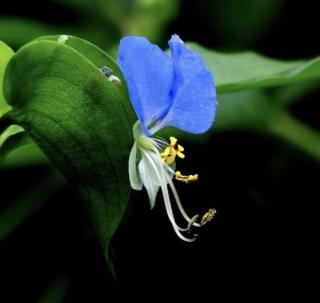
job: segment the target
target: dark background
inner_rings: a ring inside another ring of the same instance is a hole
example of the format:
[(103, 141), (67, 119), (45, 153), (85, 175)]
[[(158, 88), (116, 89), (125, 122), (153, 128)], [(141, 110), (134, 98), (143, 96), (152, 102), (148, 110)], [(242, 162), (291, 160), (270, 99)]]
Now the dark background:
[[(111, 292), (116, 302), (128, 294), (133, 298), (147, 299), (151, 302), (161, 297), (169, 301), (172, 295), (180, 295), (179, 302), (194, 295), (201, 301), (213, 301), (219, 298), (254, 299), (258, 302), (266, 298), (285, 300), (300, 295), (306, 296), (316, 295), (319, 288), (319, 255), (320, 249), (319, 232), (319, 163), (284, 143), (268, 136), (258, 135), (254, 132), (234, 130), (217, 134), (211, 138), (208, 145), (200, 146), (187, 141), (184, 145), (188, 158), (178, 163), (181, 170), (200, 173), (200, 182), (190, 185), (178, 184), (177, 188), (186, 209), (191, 213), (204, 212), (213, 205), (218, 211), (216, 218), (201, 230), (199, 238), (195, 243), (190, 244), (180, 241), (174, 233), (167, 218), (162, 201), (158, 199), (155, 209), (150, 211), (145, 192), (133, 193), (131, 206), (127, 218), (114, 239), (113, 246), (118, 282), (114, 282), (82, 205), (66, 186), (46, 198), (44, 203), (17, 229), (0, 242), (0, 302), (37, 302), (48, 288), (58, 292), (60, 288), (66, 286), (65, 302), (106, 302)], [(175, 18), (168, 23), (158, 41), (164, 46), (171, 33), (177, 33), (185, 40), (195, 41), (207, 47), (226, 51), (252, 49), (268, 56), (285, 59), (310, 58), (320, 53), (318, 42), (319, 29), (317, 1), (271, 1), (276, 8), (272, 8), (255, 21), (250, 21), (257, 13), (250, 1), (209, 1), (183, 1)], [(27, 2), (12, 2), (1, 8), (1, 16), (25, 17), (59, 26), (70, 26), (80, 21), (77, 12), (55, 1)], [(1, 199), (0, 210), (5, 208), (12, 198), (20, 194), (43, 178), (52, 169), (47, 164), (23, 168), (3, 169), (0, 174), (1, 188)], [(316, 129), (320, 130), (319, 109), (320, 89), (306, 96), (290, 108), (291, 113)]]

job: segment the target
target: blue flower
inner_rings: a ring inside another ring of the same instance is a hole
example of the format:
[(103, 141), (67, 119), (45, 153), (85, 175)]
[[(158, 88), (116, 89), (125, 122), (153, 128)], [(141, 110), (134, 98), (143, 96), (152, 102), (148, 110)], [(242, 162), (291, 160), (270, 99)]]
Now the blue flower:
[(211, 126), (215, 117), (216, 101), (216, 92), (212, 76), (206, 67), (201, 56), (188, 49), (177, 35), (173, 35), (169, 42), (169, 46), (172, 54), (171, 57), (166, 54), (157, 46), (150, 43), (146, 38), (140, 37), (126, 37), (121, 40), (118, 62), (127, 84), (131, 101), (146, 135), (150, 135), (150, 128), (156, 126), (154, 131), (170, 125), (190, 133), (198, 134), (207, 131)]
[[(158, 190), (161, 188), (167, 212), (174, 229), (180, 238), (187, 241), (193, 241), (195, 237), (191, 238), (185, 237), (182, 232), (190, 230), (192, 226), (198, 227), (202, 224), (197, 223), (198, 215), (191, 218), (187, 215), (182, 206), (172, 180), (174, 176), (177, 180), (187, 183), (197, 180), (198, 175), (183, 176), (180, 172), (175, 172), (175, 157), (184, 158), (183, 147), (177, 143), (177, 138), (170, 137), (170, 144), (161, 138), (152, 138), (154, 134), (166, 126), (172, 126), (189, 133), (198, 134), (205, 132), (212, 126), (215, 117), (216, 103), (216, 93), (213, 78), (200, 55), (193, 52), (185, 46), (183, 42), (177, 35), (173, 35), (168, 44), (171, 51), (171, 57), (162, 51), (159, 47), (149, 42), (146, 38), (133, 36), (126, 37), (121, 40), (118, 60), (120, 68), (126, 81), (131, 102), (138, 118), (133, 130), (135, 141), (129, 157), (129, 175), (132, 188), (139, 190), (145, 187), (148, 193), (151, 207), (154, 206)], [(187, 228), (182, 228), (176, 224), (174, 217), (168, 190), (169, 185), (179, 210), (188, 223)], [(203, 219), (213, 217), (215, 211), (211, 210), (200, 220), (203, 224), (210, 220)]]

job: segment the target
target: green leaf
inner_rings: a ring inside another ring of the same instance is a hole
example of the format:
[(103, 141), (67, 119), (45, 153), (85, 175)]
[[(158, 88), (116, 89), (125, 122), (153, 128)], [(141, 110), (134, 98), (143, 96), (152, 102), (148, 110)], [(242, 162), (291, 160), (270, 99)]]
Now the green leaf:
[(261, 124), (261, 118), (262, 114), (266, 119), (269, 111), (266, 110), (268, 103), (267, 97), (260, 91), (247, 90), (249, 91), (236, 92), (220, 96), (218, 99), (217, 115), (215, 123), (212, 129), (213, 133), (214, 132), (222, 130), (239, 129), (253, 129)]
[(21, 126), (17, 125), (9, 125), (0, 135), (0, 162), (7, 154), (13, 150), (26, 144), (30, 143), (30, 140), (28, 140), (28, 137)]
[(21, 126), (17, 125), (10, 125), (10, 126), (6, 128), (4, 132), (0, 134), (0, 150), (2, 149), (5, 142), (8, 141), (9, 138), (17, 134), (24, 132), (24, 130)]
[(206, 49), (194, 43), (189, 43), (188, 46), (193, 50), (201, 54), (204, 58), (208, 67), (214, 75), (216, 86), (219, 94), (243, 90), (256, 89), (267, 87), (274, 87), (288, 84), (307, 79), (320, 79), (320, 56), (310, 60), (284, 61), (267, 58), (252, 52), (246, 52), (230, 54), (220, 53)]
[(0, 117), (9, 110), (10, 110), (10, 106), (6, 103), (3, 93), (2, 87), (5, 70), (8, 63), (11, 58), (14, 54), (13, 50), (6, 45), (6, 44), (1, 41), (0, 42), (0, 83), (1, 87), (0, 92)]
[[(16, 123), (23, 126), (48, 157), (63, 174), (85, 203), (87, 207), (108, 260), (109, 257), (109, 244), (112, 236), (120, 223), (127, 206), (130, 193), (130, 187), (128, 177), (128, 158), (133, 139), (131, 133), (131, 128), (135, 119), (128, 97), (124, 80), (115, 62), (105, 53), (91, 44), (78, 38), (70, 37), (65, 44), (57, 42), (57, 37), (50, 37), (30, 43), (17, 52), (8, 66), (5, 81), (5, 96), (14, 109), (9, 114)], [(97, 69), (103, 66), (109, 66), (122, 83), (112, 82)]]

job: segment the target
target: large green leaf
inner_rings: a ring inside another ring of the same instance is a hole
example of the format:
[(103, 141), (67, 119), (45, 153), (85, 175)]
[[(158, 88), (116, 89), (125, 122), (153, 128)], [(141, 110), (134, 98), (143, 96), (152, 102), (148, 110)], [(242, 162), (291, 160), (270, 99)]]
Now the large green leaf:
[(289, 61), (284, 61), (267, 58), (252, 52), (246, 52), (230, 54), (220, 53), (206, 49), (194, 43), (188, 43), (189, 47), (203, 56), (209, 69), (213, 72), (215, 79), (215, 83), (219, 94), (243, 90), (256, 89), (267, 87), (273, 87), (288, 84), (307, 79), (320, 79), (320, 56), (311, 60)]
[[(84, 201), (89, 211), (107, 258), (109, 257), (109, 241), (120, 223), (127, 206), (130, 192), (127, 168), (128, 156), (133, 140), (131, 134), (131, 128), (135, 120), (128, 97), (125, 83), (115, 62), (105, 53), (89, 43), (77, 38), (70, 37), (65, 44), (57, 42), (57, 37), (48, 37), (43, 40), (34, 41), (22, 48), (12, 59), (8, 67), (5, 79), (5, 96), (14, 109), (8, 114), (17, 124), (22, 125), (49, 158), (62, 173)], [(112, 82), (97, 69), (103, 66), (109, 66), (122, 83)]]
[(6, 112), (10, 109), (5, 100), (3, 93), (3, 88), (2, 90), (4, 74), (7, 65), (9, 61), (14, 54), (13, 50), (1, 41), (0, 42), (0, 117)]

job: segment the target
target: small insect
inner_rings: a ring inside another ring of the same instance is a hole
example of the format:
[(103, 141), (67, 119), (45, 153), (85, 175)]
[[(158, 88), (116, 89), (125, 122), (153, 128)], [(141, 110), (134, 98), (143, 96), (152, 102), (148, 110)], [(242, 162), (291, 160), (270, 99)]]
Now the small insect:
[(57, 40), (58, 43), (62, 43), (63, 44), (67, 42), (69, 38), (67, 35), (60, 35)]
[(114, 81), (118, 83), (121, 83), (121, 81), (118, 77), (113, 74), (113, 70), (110, 68), (106, 66), (102, 66), (104, 67), (99, 68), (100, 72), (105, 76), (106, 76), (109, 81)]

